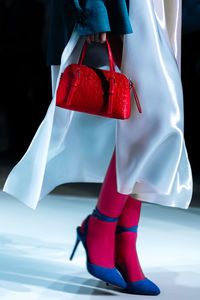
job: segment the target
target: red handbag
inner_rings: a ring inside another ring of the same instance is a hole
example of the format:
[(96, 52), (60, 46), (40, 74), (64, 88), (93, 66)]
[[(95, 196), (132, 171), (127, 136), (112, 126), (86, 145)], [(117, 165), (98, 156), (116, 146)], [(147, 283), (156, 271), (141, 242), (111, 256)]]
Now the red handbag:
[(132, 81), (131, 81), (123, 74), (115, 71), (115, 66), (110, 45), (106, 38), (106, 43), (108, 51), (110, 71), (87, 66), (82, 64), (84, 58), (86, 53), (87, 43), (88, 45), (87, 39), (85, 42), (80, 56), (78, 64), (69, 64), (61, 75), (56, 96), (56, 105), (62, 108), (111, 118), (122, 119), (127, 119), (130, 117), (131, 107), (130, 89), (133, 88), (134, 95), (138, 110), (141, 114), (141, 107)]

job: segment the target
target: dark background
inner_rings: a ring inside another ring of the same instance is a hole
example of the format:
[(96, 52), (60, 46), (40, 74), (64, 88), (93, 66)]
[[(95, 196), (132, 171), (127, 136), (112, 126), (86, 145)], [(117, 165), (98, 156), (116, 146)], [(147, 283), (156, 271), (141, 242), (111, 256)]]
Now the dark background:
[[(9, 170), (15, 165), (25, 152), (46, 112), (51, 99), (51, 78), (50, 67), (46, 67), (46, 54), (49, 26), (49, 0), (0, 0), (0, 59), (1, 73), (0, 118), (0, 167), (7, 165)], [(199, 123), (200, 117), (198, 107), (199, 98), (200, 50), (199, 42), (200, 30), (200, 14), (194, 19), (193, 15), (194, 11), (194, 6), (190, 4), (193, 0), (183, 0), (183, 20), (182, 43), (182, 78), (184, 97), (185, 125), (185, 139), (189, 157), (192, 167), (194, 182), (194, 196), (198, 194), (198, 180), (200, 173), (200, 167), (198, 155)]]

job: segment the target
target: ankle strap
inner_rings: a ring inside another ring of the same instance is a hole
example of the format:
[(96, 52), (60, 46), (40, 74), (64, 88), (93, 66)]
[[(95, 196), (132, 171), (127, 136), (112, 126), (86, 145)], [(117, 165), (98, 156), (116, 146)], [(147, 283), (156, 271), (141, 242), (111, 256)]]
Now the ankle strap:
[(116, 231), (116, 233), (127, 232), (137, 232), (138, 225), (136, 226), (130, 227), (126, 227), (118, 225)]
[(97, 207), (95, 207), (95, 209), (93, 211), (92, 215), (96, 218), (103, 221), (110, 222), (114, 222), (119, 220), (119, 217), (115, 217), (114, 219), (114, 217), (110, 217), (103, 214), (97, 209)]

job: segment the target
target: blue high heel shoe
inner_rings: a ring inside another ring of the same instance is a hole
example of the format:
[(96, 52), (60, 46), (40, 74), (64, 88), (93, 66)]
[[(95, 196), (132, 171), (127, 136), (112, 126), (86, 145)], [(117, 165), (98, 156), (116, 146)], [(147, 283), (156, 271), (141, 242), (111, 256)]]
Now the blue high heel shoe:
[[(155, 285), (152, 281), (147, 278), (143, 279), (145, 280), (141, 280), (133, 282), (126, 282), (127, 284), (127, 288), (126, 286), (127, 291), (128, 291), (134, 294), (151, 295), (156, 295), (160, 294), (160, 290), (157, 285)], [(116, 234), (118, 234), (124, 232), (137, 232), (137, 230), (138, 226), (128, 227), (126, 227), (118, 225), (116, 230)], [(123, 270), (121, 269), (119, 265), (116, 264), (116, 267), (120, 272), (124, 278), (125, 280), (125, 274), (123, 274)]]
[[(120, 273), (116, 268), (108, 268), (100, 266), (90, 263), (88, 255), (87, 245), (86, 242), (88, 226), (88, 222), (89, 218), (91, 215), (88, 215), (84, 223), (83, 229), (83, 233), (82, 234), (80, 230), (81, 228), (80, 226), (76, 228), (77, 236), (75, 244), (70, 257), (69, 259), (72, 260), (80, 241), (81, 241), (85, 249), (87, 258), (86, 260), (86, 264), (88, 272), (95, 277), (104, 281), (122, 288), (126, 288), (127, 285), (126, 282)], [(109, 217), (102, 214), (96, 207), (93, 212), (92, 214), (94, 217), (100, 220), (108, 222), (113, 222), (118, 221), (119, 217), (115, 218)]]

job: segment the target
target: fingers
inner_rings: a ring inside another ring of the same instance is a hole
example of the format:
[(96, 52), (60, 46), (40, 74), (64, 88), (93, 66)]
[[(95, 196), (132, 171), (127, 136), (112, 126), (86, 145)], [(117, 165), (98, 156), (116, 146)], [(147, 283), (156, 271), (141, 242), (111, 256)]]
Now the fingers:
[(97, 42), (104, 43), (106, 40), (106, 32), (99, 32), (101, 33), (96, 33), (88, 35), (85, 36), (87, 40), (87, 41), (90, 45), (92, 42)]
[(100, 33), (100, 37), (101, 43), (107, 42), (106, 41), (106, 32), (102, 32), (104, 33)]
[(90, 38), (90, 37), (91, 36), (87, 35), (85, 36), (88, 43), (90, 44), (91, 43)]
[(91, 36), (91, 42), (94, 42), (95, 40), (95, 34), (93, 34), (89, 35)]
[(99, 33), (95, 33), (94, 36), (95, 42), (100, 42), (100, 34)]
[(92, 41), (93, 43), (94, 39), (94, 34), (89, 34), (91, 35), (86, 35), (86, 36), (87, 41), (90, 45)]

